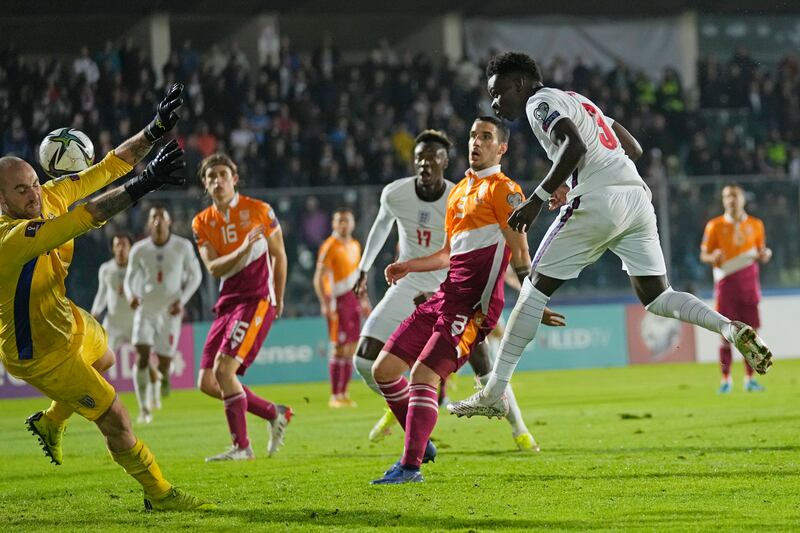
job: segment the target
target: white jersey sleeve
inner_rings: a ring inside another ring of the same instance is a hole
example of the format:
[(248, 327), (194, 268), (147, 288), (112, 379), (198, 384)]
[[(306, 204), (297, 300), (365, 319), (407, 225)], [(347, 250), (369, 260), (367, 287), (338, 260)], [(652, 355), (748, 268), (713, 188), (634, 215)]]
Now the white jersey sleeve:
[(180, 297), (181, 305), (185, 305), (197, 290), (202, 282), (202, 272), (200, 264), (194, 251), (194, 248), (188, 239), (182, 239), (183, 249), (183, 266), (185, 274), (185, 278)]
[(367, 238), (362, 256), (358, 268), (362, 272), (366, 272), (370, 270), (373, 265), (375, 260), (383, 247), (391, 231), (395, 218), (387, 204), (387, 192), (390, 186), (386, 186), (381, 193), (379, 210), (375, 220), (373, 223)]
[(572, 198), (603, 187), (618, 185), (645, 186), (632, 161), (628, 158), (611, 126), (614, 120), (607, 120), (602, 111), (589, 99), (577, 93), (545, 87), (538, 90), (526, 103), (526, 115), (533, 131), (551, 161), (555, 161), (559, 148), (552, 136), (555, 124), (567, 117), (573, 122), (586, 146), (587, 152), (579, 163), (573, 176), (567, 182), (571, 190), (567, 198)]
[(100, 315), (107, 307), (107, 285), (105, 281), (105, 274), (109, 263), (103, 263), (100, 267), (98, 273), (98, 289), (91, 308), (91, 314), (96, 317)]
[(143, 272), (140, 256), (140, 251), (144, 241), (139, 241), (133, 245), (129, 253), (129, 259), (123, 284), (125, 297), (129, 302), (134, 296), (141, 297), (141, 288), (137, 285)]

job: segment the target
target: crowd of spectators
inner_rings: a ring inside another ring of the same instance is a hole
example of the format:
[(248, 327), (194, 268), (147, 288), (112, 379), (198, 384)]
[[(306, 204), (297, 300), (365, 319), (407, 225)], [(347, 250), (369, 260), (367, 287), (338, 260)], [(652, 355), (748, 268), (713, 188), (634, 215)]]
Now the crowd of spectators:
[[(436, 62), (426, 55), (394, 50), (385, 40), (362, 61), (348, 63), (327, 35), (313, 52), (295, 51), (287, 38), (273, 35), (269, 51), (254, 62), (235, 44), (198, 51), (189, 40), (176, 47), (157, 73), (147, 52), (129, 40), (120, 45), (110, 41), (99, 51), (83, 47), (77, 57), (30, 58), (13, 49), (0, 50), (0, 154), (16, 154), (34, 163), (37, 144), (48, 131), (67, 125), (83, 130), (94, 140), (98, 158), (150, 120), (164, 88), (179, 80), (186, 85), (185, 102), (177, 134), (193, 170), (204, 155), (227, 150), (239, 164), (244, 187), (261, 189), (382, 184), (413, 173), (411, 161), (414, 134), (425, 128), (444, 129), (455, 142), (448, 175), (456, 181), (466, 167), (466, 138), (473, 117), (490, 111), (481, 62)], [(606, 71), (579, 58), (558, 58), (542, 66), (547, 85), (576, 90), (594, 100), (606, 113), (626, 126), (640, 141), (646, 153), (637, 164), (647, 181), (686, 180), (680, 176), (762, 174), (800, 178), (800, 61), (788, 56), (776, 66), (763, 67), (741, 49), (726, 63), (709, 56), (698, 65), (698, 92), (686, 90), (676, 70), (668, 69), (655, 78), (619, 62)], [(329, 230), (330, 198), (310, 196), (302, 201), (288, 195), (278, 212), (292, 223), (284, 225), (290, 258), (312, 270), (314, 252)], [(517, 124), (503, 168), (520, 181), (531, 181), (544, 175), (550, 166), (526, 124)], [(184, 206), (178, 227), (185, 230), (191, 210)], [(706, 271), (693, 259), (685, 275)], [(141, 220), (135, 209), (127, 220)], [(310, 299), (299, 313), (314, 306)], [(361, 220), (363, 232), (370, 220)]]
[[(99, 51), (83, 47), (77, 58), (30, 59), (13, 50), (0, 51), (0, 149), (33, 161), (37, 142), (53, 128), (70, 125), (84, 131), (96, 142), (100, 155), (148, 120), (163, 88), (175, 81), (186, 83), (186, 104), (179, 133), (193, 163), (216, 150), (228, 150), (241, 165), (249, 187), (267, 188), (298, 186), (381, 184), (411, 173), (411, 150), (415, 133), (429, 127), (444, 129), (456, 140), (454, 169), (463, 169), (466, 133), (472, 117), (489, 111), (481, 68), (471, 61), (438, 63), (424, 55), (396, 51), (384, 42), (362, 62), (346, 63), (329, 37), (313, 53), (293, 51), (288, 39), (276, 37), (275, 53), (265, 55), (263, 65), (253, 64), (235, 43), (227, 50), (215, 45), (201, 54), (189, 40), (173, 50), (157, 77), (147, 52), (129, 40), (119, 47), (110, 41)], [(688, 96), (676, 71), (667, 68), (659, 78), (650, 77), (620, 61), (609, 71), (586, 63), (579, 57), (571, 61), (559, 58), (542, 66), (547, 84), (576, 90), (596, 101), (607, 114), (626, 125), (641, 141), (647, 153), (640, 167), (646, 176), (679, 175), (739, 174), (800, 175), (800, 61), (790, 56), (771, 69), (759, 65), (742, 48), (726, 63), (709, 56), (698, 66), (699, 98)], [(525, 181), (541, 175), (548, 166), (541, 151), (530, 147), (534, 141), (525, 126), (512, 144), (509, 172)]]

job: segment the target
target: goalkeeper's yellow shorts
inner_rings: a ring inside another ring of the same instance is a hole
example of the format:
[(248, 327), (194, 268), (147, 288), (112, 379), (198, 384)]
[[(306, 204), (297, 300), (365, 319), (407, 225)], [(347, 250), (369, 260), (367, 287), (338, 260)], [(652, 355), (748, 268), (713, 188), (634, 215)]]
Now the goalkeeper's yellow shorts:
[(107, 411), (116, 397), (114, 387), (91, 365), (104, 355), (108, 348), (107, 334), (100, 324), (89, 314), (79, 308), (78, 327), (70, 349), (70, 354), (60, 364), (41, 374), (30, 376), (24, 363), (13, 361), (4, 361), (5, 368), (11, 375), (25, 381), (39, 390), (52, 399), (66, 404), (88, 420), (94, 421)]

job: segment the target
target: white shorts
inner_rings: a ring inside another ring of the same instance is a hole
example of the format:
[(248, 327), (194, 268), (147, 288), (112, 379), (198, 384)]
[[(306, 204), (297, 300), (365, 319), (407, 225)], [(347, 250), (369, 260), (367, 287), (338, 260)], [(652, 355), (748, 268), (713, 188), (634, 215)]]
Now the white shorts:
[(393, 285), (387, 291), (382, 299), (369, 315), (362, 328), (360, 336), (373, 338), (385, 343), (402, 321), (412, 314), (415, 308), (414, 298), (423, 292), (409, 285)]
[(106, 330), (108, 338), (108, 346), (112, 351), (116, 353), (122, 343), (130, 343), (132, 339), (132, 322), (120, 323), (107, 320), (103, 320), (103, 328)]
[(658, 234), (655, 211), (645, 188), (633, 186), (616, 186), (593, 191), (574, 199), (567, 205), (563, 206), (542, 240), (532, 262), (532, 270), (548, 277), (563, 280), (576, 278), (585, 267), (596, 262), (608, 248), (621, 259), (623, 268), (631, 276), (655, 276), (667, 274)]
[(161, 313), (144, 312), (141, 307), (135, 311), (132, 332), (132, 344), (137, 345), (151, 346), (158, 355), (173, 358), (176, 352), (181, 328), (181, 314), (171, 315), (165, 311)]

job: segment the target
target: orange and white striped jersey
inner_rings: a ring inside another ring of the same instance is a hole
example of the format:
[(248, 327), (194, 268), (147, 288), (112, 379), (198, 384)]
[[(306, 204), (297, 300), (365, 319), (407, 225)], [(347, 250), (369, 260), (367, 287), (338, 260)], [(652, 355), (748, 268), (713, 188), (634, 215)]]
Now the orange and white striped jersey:
[[(192, 222), (192, 228), (198, 248), (209, 243), (218, 256), (229, 254), (238, 248), (251, 230), (261, 224), (265, 227), (264, 235), (267, 237), (280, 230), (280, 225), (271, 206), (265, 202), (236, 193), (234, 199), (224, 214), (213, 204), (196, 215)], [(266, 239), (260, 239), (251, 246), (249, 255), (244, 257), (228, 274), (221, 279), (220, 296), (217, 303), (218, 307), (232, 300), (240, 300), (269, 298), (274, 304), (275, 298), (271, 264)]]
[(358, 267), (361, 257), (361, 245), (356, 239), (351, 238), (346, 241), (335, 235), (331, 235), (320, 246), (317, 263), (325, 267), (330, 273), (323, 281), (326, 292), (334, 297), (339, 297), (352, 289), (358, 277)]
[(508, 219), (514, 209), (524, 201), (524, 195), (519, 185), (501, 172), (500, 164), (477, 172), (469, 170), (466, 175), (449, 193), (445, 227), (450, 245), (450, 268), (446, 282), (462, 285), (462, 290), (479, 291), (481, 309), (486, 314), (499, 279), (502, 288), (502, 278), (510, 257), (510, 251), (500, 229), (508, 227)]
[(765, 232), (763, 223), (760, 219), (746, 214), (743, 219), (738, 221), (727, 215), (721, 215), (710, 220), (706, 225), (701, 246), (702, 250), (707, 253), (719, 249), (723, 252), (722, 265), (713, 268), (714, 281), (716, 282), (751, 265), (757, 261), (759, 251), (765, 247)]

